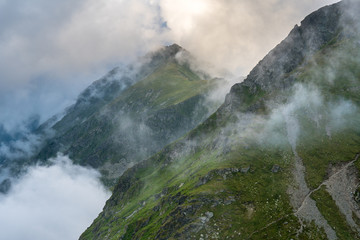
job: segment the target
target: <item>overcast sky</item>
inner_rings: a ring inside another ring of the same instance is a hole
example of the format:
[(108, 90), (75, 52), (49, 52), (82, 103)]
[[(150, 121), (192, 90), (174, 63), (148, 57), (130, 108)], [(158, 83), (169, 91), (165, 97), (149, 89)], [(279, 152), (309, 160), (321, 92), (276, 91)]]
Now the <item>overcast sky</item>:
[(333, 0), (269, 0), (265, 1), (255, 0), (80, 0), (76, 1), (64, 0), (60, 1), (38, 0), (27, 1), (19, 0), (0, 0), (0, 107), (1, 111), (0, 120), (8, 130), (16, 128), (19, 123), (33, 114), (38, 114), (44, 120), (73, 103), (79, 92), (92, 82), (120, 63), (130, 61), (159, 46), (177, 42), (200, 59), (209, 61), (220, 69), (225, 68), (238, 75), (246, 75), (263, 56), (285, 37), (295, 24), (299, 23), (306, 15), (324, 5), (337, 2)]

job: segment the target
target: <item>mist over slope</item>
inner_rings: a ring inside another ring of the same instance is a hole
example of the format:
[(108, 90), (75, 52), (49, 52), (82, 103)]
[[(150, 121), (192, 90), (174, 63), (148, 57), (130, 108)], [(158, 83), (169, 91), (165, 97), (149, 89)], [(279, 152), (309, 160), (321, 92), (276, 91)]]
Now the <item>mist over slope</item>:
[(14, 176), (18, 175), (30, 165), (40, 162), (47, 164), (49, 158), (55, 157), (59, 152), (67, 155), (77, 164), (93, 167), (101, 171), (104, 182), (110, 186), (125, 170), (140, 161), (147, 158), (171, 142), (182, 136), (209, 116), (220, 104), (223, 99), (213, 97), (214, 93), (224, 88), (225, 80), (213, 79), (196, 66), (196, 62), (187, 51), (175, 44), (148, 54), (133, 64), (115, 68), (102, 78), (96, 81), (81, 93), (76, 103), (67, 109), (64, 114), (50, 119), (33, 132), (21, 137), (17, 141), (12, 140), (1, 144), (2, 169), (8, 169)]
[[(199, 68), (189, 52), (174, 44), (150, 53), (132, 64), (118, 67), (93, 83), (80, 94), (75, 104), (66, 109), (64, 113), (56, 115), (37, 128), (38, 123), (29, 131), (20, 131), (19, 135), (8, 135), (6, 131), (1, 131), (0, 154), (0, 207), (2, 225), (10, 227), (0, 234), (1, 238), (12, 239), (34, 238), (39, 239), (72, 239), (78, 237), (82, 231), (91, 221), (109, 196), (108, 190), (125, 170), (140, 161), (147, 158), (167, 144), (185, 134), (209, 115), (220, 105), (219, 96), (214, 97), (215, 92), (218, 92), (225, 80), (213, 79)], [(30, 218), (36, 227), (27, 225)], [(10, 226), (18, 226), (22, 231), (15, 229)]]
[(120, 178), (102, 213), (79, 239), (360, 239), (359, 183), (360, 115), (359, 83), (360, 79), (359, 24), (358, 12), (360, 5), (357, 1), (344, 1), (321, 9), (308, 16), (290, 32), (289, 36), (270, 52), (251, 72), (244, 82), (234, 85), (221, 108), (188, 134), (145, 161), (127, 170)]

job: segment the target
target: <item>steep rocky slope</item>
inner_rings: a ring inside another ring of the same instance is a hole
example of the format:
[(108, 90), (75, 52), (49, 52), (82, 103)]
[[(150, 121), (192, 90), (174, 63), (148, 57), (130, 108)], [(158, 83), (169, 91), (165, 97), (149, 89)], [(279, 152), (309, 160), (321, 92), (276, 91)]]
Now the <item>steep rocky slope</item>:
[(169, 145), (150, 158), (126, 171), (120, 178), (111, 197), (98, 217), (79, 239), (360, 239), (359, 171), (360, 133), (360, 59), (358, 21), (351, 14), (359, 9), (359, 2), (345, 1), (321, 9), (306, 17), (300, 27), (296, 26), (286, 39), (273, 50), (256, 66), (243, 83), (236, 84), (219, 110), (184, 137)]

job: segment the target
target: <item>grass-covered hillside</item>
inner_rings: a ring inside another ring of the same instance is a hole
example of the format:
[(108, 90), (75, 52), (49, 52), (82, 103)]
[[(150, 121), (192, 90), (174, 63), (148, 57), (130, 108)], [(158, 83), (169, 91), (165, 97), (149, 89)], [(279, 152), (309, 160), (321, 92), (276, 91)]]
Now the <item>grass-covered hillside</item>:
[(122, 71), (115, 69), (102, 79), (93, 84), (81, 94), (77, 102), (60, 121), (53, 126), (54, 137), (49, 138), (34, 159), (47, 159), (54, 156), (60, 152), (69, 156), (76, 163), (93, 167), (100, 170), (105, 182), (111, 185), (125, 170), (141, 160), (149, 157), (174, 140), (182, 136), (197, 125), (219, 106), (219, 103), (206, 101), (206, 96), (214, 87), (216, 83), (212, 80), (204, 80), (191, 70), (188, 63), (180, 64), (176, 59), (176, 54), (184, 50), (177, 45), (172, 45), (149, 55), (140, 66)]
[[(187, 135), (167, 146), (155, 155), (126, 171), (120, 178), (111, 197), (98, 217), (79, 239), (266, 239), (360, 239), (360, 195), (359, 180), (360, 162), (359, 158), (360, 148), (360, 54), (358, 36), (354, 34), (347, 34), (343, 21), (348, 6), (343, 2), (319, 10), (305, 19), (303, 24), (289, 35), (307, 32), (304, 28), (321, 29), (319, 38), (324, 42), (308, 49), (307, 54), (297, 54), (297, 46), (287, 45), (294, 40), (284, 39), (255, 69), (244, 82), (235, 86), (220, 109)], [(338, 16), (332, 23), (337, 25), (327, 32), (324, 26), (324, 17)], [(285, 51), (288, 60), (294, 60), (298, 64), (287, 64), (285, 60), (278, 61), (270, 56), (282, 56), (281, 51)], [(266, 80), (276, 82), (275, 87), (261, 82), (262, 74)], [(281, 72), (275, 68), (292, 65)], [(304, 46), (310, 43), (306, 38), (302, 38)]]

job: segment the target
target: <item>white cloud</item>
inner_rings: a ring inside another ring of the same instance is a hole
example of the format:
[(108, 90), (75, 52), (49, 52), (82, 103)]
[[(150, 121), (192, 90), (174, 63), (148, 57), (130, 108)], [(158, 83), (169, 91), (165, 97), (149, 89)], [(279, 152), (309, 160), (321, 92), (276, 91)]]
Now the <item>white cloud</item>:
[[(54, 1), (38, 0), (30, 2), (17, 0), (0, 0), (0, 108), (2, 112), (0, 120), (7, 130), (16, 128), (25, 119), (34, 114), (39, 114), (42, 122), (72, 103), (81, 90), (120, 62), (127, 62), (160, 45), (173, 42), (180, 44), (202, 60), (208, 61), (220, 68), (228, 68), (242, 77), (271, 49), (286, 36), (291, 28), (309, 13), (321, 6), (334, 2), (334, 0), (303, 1), (281, 0), (262, 1), (246, 0), (107, 0)], [(166, 22), (168, 28), (164, 27)]]
[(52, 160), (55, 164), (48, 167), (40, 166), (30, 168), (27, 174), (16, 183), (13, 186), (10, 192), (0, 198), (0, 239), (22, 240), (27, 239), (50, 240), (77, 239), (84, 230), (88, 227), (101, 211), (104, 204), (109, 196), (109, 192), (105, 190), (99, 181), (99, 173), (94, 170), (78, 166), (72, 164), (70, 159), (64, 156), (60, 156)]
[(161, 18), (158, 12), (158, 6), (142, 0), (121, 1), (117, 0), (96, 1), (91, 0), (51, 2), (43, 0), (27, 3), (18, 0), (1, 2), (0, 9), (0, 106), (1, 112), (0, 123), (4, 123), (6, 130), (14, 129), (25, 119), (34, 114), (40, 114), (42, 122), (72, 103), (81, 90), (121, 62), (127, 62), (143, 54), (156, 45), (161, 45), (165, 29), (161, 27)]
[(253, 0), (198, 0), (194, 1), (190, 0), (160, 0), (160, 4), (163, 16), (169, 27), (174, 40), (194, 54), (199, 58), (209, 61), (219, 68), (226, 68), (240, 75), (245, 75), (273, 48), (282, 40), (286, 37), (295, 24), (298, 24), (307, 15), (318, 8), (327, 4), (338, 2), (333, 0), (321, 0), (317, 1), (309, 0), (302, 1), (282, 0), (271, 0), (267, 1)]

